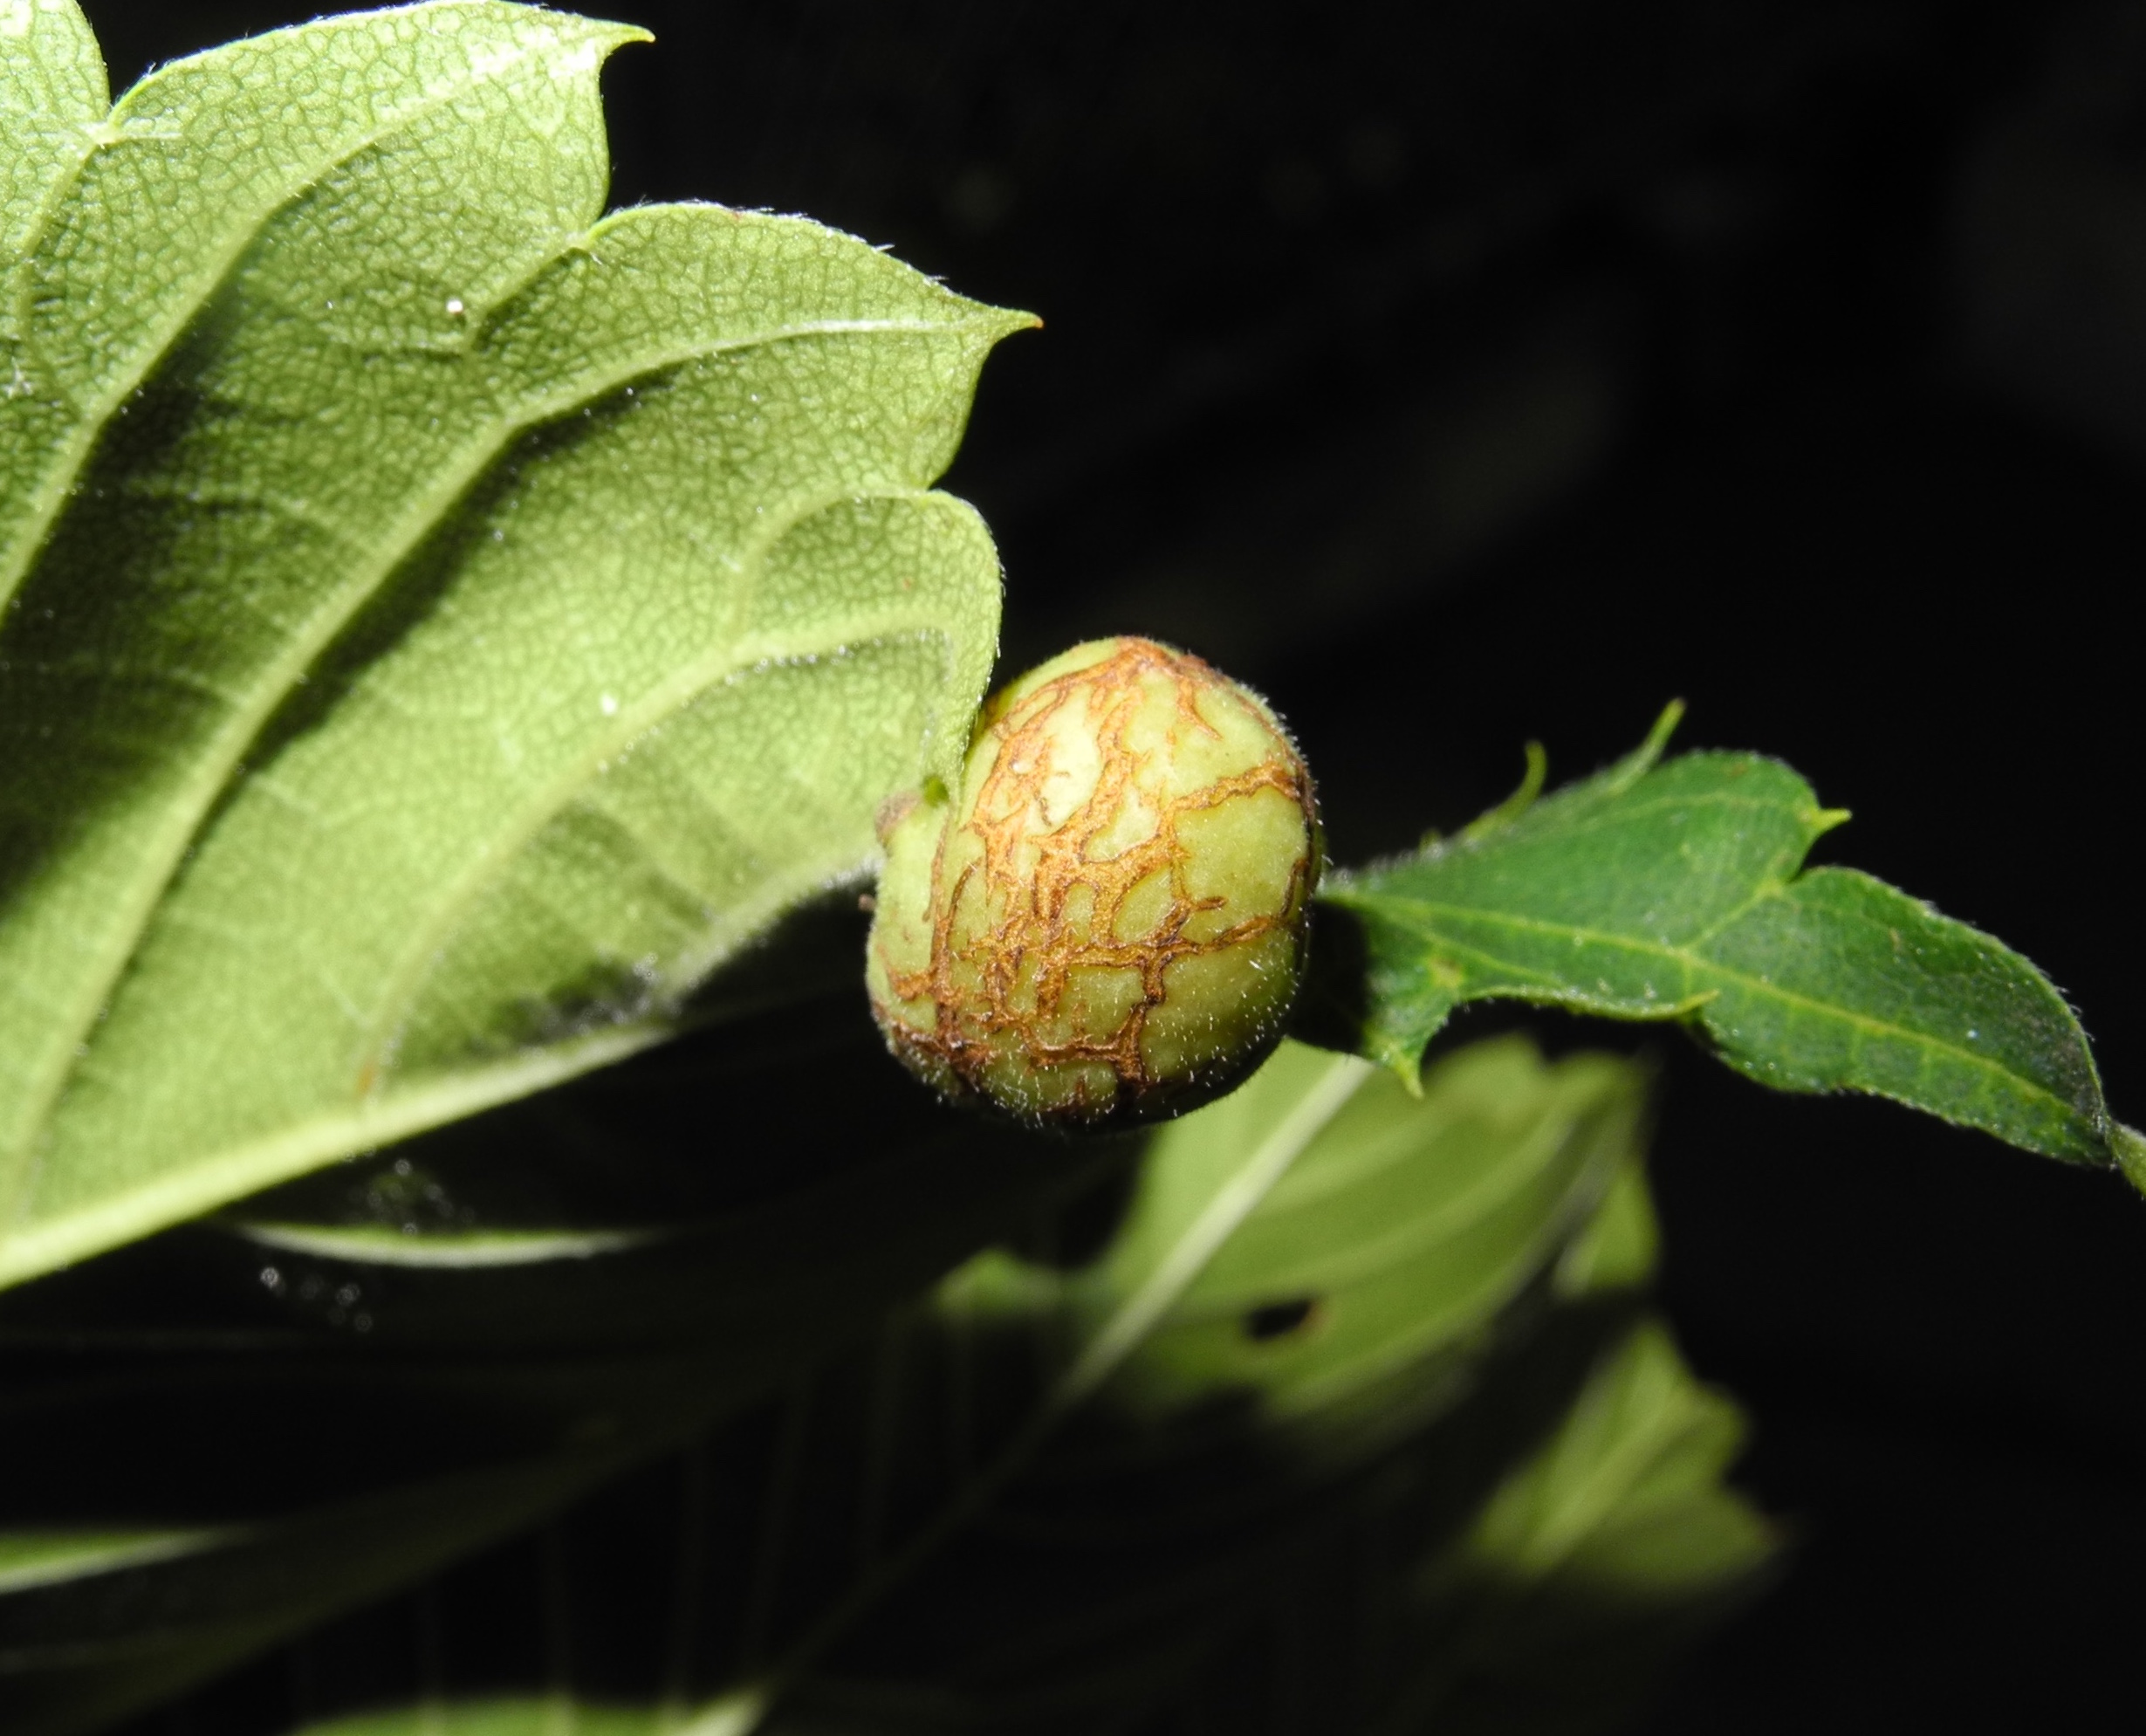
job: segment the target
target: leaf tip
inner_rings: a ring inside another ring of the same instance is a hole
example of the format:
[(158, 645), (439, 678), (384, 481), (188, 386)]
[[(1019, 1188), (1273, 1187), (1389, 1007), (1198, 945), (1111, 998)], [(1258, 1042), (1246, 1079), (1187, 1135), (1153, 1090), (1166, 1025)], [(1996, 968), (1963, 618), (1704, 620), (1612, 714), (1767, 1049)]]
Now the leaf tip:
[(583, 53), (593, 52), (596, 61), (600, 62), (622, 47), (650, 44), (656, 40), (655, 31), (640, 25), (617, 21), (575, 17), (572, 22), (583, 27), (574, 34), (584, 47)]
[[(1521, 783), (1506, 799), (1472, 821), (1462, 833), (1457, 841), (1463, 845), (1473, 842), (1516, 821), (1532, 806), (1539, 795), (1546, 779), (1547, 755), (1541, 743), (1531, 740), (1525, 744), (1525, 770)], [(1427, 853), (1435, 841), (1435, 834), (1426, 839), (1423, 847)]]
[(1852, 811), (1845, 808), (1813, 809), (1809, 815), (1809, 823), (1813, 828), (1814, 838), (1838, 827), (1853, 819)]
[(1668, 702), (1641, 744), (1610, 769), (1607, 776), (1607, 787), (1613, 792), (1628, 788), (1653, 768), (1661, 758), (1687, 710), (1685, 702), (1679, 697)]
[(2146, 1194), (2146, 1135), (2122, 1123), (2111, 1122), (2108, 1137), (2108, 1148), (2118, 1167), (2133, 1187), (2143, 1194)]
[(1669, 701), (1656, 719), (1637, 752), (1649, 765), (1659, 758), (1686, 713), (1687, 703), (1679, 697)]

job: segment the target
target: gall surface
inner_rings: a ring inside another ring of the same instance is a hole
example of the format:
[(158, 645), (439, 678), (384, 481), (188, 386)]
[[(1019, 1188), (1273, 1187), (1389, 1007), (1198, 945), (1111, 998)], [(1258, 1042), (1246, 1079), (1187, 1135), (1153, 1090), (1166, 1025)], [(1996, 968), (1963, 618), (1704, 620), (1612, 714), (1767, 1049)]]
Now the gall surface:
[(1320, 838), (1309, 772), (1279, 724), (1261, 700), (1196, 658), (1141, 638), (1085, 643), (1041, 666), (996, 695), (980, 715), (958, 791), (929, 790), (890, 804), (881, 822), (886, 855), (866, 970), (875, 1017), (897, 1057), (949, 1098), (987, 1103), (1031, 1123), (1104, 1128), (1179, 1113), (1227, 1092), (1273, 1047), (1301, 975), (1309, 900), (1320, 867)]

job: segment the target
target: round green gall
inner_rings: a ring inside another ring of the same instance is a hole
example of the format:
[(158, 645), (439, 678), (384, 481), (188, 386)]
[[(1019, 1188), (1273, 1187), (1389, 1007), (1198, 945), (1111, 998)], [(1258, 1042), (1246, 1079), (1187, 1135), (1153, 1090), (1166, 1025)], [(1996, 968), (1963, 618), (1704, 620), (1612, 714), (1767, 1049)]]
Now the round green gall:
[(1032, 1124), (1094, 1128), (1128, 1124), (1185, 1111), (1229, 1091), (1273, 1048), (1301, 976), (1310, 897), (1320, 868), (1321, 840), (1308, 771), (1280, 724), (1262, 700), (1196, 657), (1130, 636), (1079, 645), (997, 693), (980, 713), (957, 791), (934, 786), (890, 803), (880, 820), (885, 853), (866, 969), (874, 1014), (893, 1053), (948, 1098), (988, 1104)]

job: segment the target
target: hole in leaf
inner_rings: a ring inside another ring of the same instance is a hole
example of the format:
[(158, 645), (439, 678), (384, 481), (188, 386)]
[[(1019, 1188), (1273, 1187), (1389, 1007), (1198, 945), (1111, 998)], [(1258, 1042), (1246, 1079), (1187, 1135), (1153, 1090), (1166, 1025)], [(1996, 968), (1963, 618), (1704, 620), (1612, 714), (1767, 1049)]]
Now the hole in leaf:
[(1244, 1319), (1244, 1331), (1248, 1338), (1258, 1342), (1270, 1341), (1299, 1331), (1312, 1321), (1319, 1307), (1317, 1297), (1304, 1297), (1265, 1304), (1248, 1311)]

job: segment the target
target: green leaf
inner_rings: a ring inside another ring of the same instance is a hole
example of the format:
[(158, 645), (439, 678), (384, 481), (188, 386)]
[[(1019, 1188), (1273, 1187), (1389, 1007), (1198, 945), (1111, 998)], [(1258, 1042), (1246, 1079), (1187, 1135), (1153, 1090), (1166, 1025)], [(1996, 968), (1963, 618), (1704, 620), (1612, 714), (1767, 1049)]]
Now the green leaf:
[(457, 1702), (429, 1702), (420, 1707), (377, 1710), (308, 1726), (311, 1736), (556, 1736), (564, 1728), (577, 1736), (661, 1736), (661, 1733), (687, 1733), (687, 1736), (699, 1736), (698, 1730), (680, 1725), (667, 1710), (600, 1705), (558, 1695)]
[[(1604, 1056), (1579, 1056), (1546, 1070), (1530, 1045), (1519, 1039), (1476, 1046), (1454, 1056), (1419, 1101), (1384, 1080), (1360, 1081), (1321, 1052), (1290, 1044), (1244, 1089), (1206, 1112), (1166, 1128), (1155, 1138), (1136, 1206), (1105, 1260), (1072, 1286), (1066, 1300), (1081, 1320), (1100, 1323), (1190, 1241), (1190, 1209), (1212, 1194), (1218, 1167), (1236, 1163), (1258, 1129), (1289, 1125), (1280, 1105), (1317, 1108), (1320, 1078), (1351, 1088), (1319, 1140), (1201, 1266), (1126, 1361), (1113, 1389), (1118, 1402), (1146, 1413), (1195, 1405), (1218, 1389), (1257, 1396), (1271, 1424), (1313, 1421), (1327, 1438), (1367, 1393), (1375, 1413), (1389, 1409), (1388, 1376), (1422, 1382), (1427, 1360), (1474, 1349), (1476, 1335), (1557, 1260), (1636, 1149), (1645, 1093), (1637, 1074)], [(1300, 1324), (1261, 1335), (1246, 1322), (1288, 1318), (1305, 1308)]]
[(1613, 1018), (1682, 1020), (1732, 1067), (1765, 1084), (1793, 1091), (1855, 1090), (1883, 1096), (2039, 1152), (2077, 1161), (2111, 1161), (2134, 1140), (2110, 1119), (2085, 1035), (2059, 992), (2032, 964), (1996, 941), (1854, 869), (1802, 866), (1811, 845), (1846, 815), (1820, 808), (1806, 781), (1780, 763), (1747, 753), (1697, 752), (1657, 764), (1676, 707), (1642, 749), (1606, 772), (1409, 858), (1334, 877), (1321, 895), (1361, 924), (1369, 996), (1356, 1036), (1367, 1054), (1410, 1077), (1424, 1046), (1458, 1005), (1503, 998)]
[[(965, 302), (865, 244), (806, 223), (701, 206), (641, 207), (597, 222), (607, 179), (596, 75), (606, 53), (639, 31), (489, 0), (441, 0), (283, 31), (159, 69), (47, 167), (17, 279), (23, 385), (0, 402), (0, 1282), (47, 1270), (327, 1162), (614, 1060), (678, 1031), (693, 987), (793, 903), (868, 861), (876, 804), (960, 753), (996, 648), (998, 562), (980, 520), (928, 485), (952, 456), (984, 353), (1027, 319)], [(57, 27), (4, 37), (8, 144), (52, 134), (29, 51)]]
[(221, 1540), (217, 1532), (184, 1529), (111, 1530), (57, 1529), (40, 1532), (26, 1528), (0, 1534), (0, 1595), (192, 1554)]
[[(276, 1525), (144, 1540), (137, 1548), (84, 1549), (40, 1578), (0, 1579), (0, 1709), (10, 1731), (58, 1736), (102, 1728), (130, 1711), (168, 1696), (350, 1604), (379, 1595), (521, 1523), (618, 1467), (618, 1456), (586, 1451), (391, 1491), (280, 1520)], [(0, 1541), (0, 1552), (20, 1547), (11, 1537)]]
[(9, 365), (0, 392), (19, 397), (27, 377), (20, 367), (20, 298), (12, 277), (54, 185), (86, 154), (110, 105), (104, 66), (93, 33), (73, 0), (0, 0), (0, 117), (4, 117), (8, 149), (0, 155), (0, 266), (11, 280), (4, 311), (0, 312), (0, 335)]
[(1740, 1447), (1743, 1426), (1731, 1404), (1693, 1382), (1660, 1327), (1641, 1326), (1601, 1359), (1552, 1438), (1505, 1480), (1461, 1539), (1418, 1583), (1439, 1638), (1382, 1727), (1503, 1736), (1559, 1736), (1621, 1727), (1642, 1705), (1658, 1678), (1663, 1657), (1690, 1643), (1697, 1624), (1748, 1591), (1777, 1544), (1773, 1532), (1720, 1480)]
[[(1288, 1044), (1242, 1092), (1151, 1137), (1140, 1165), (1025, 1241), (975, 1259), (859, 1351), (798, 1382), (778, 1408), (718, 1432), (682, 1462), (673, 1505), (586, 1507), (548, 1533), (566, 1591), (515, 1694), (490, 1665), (491, 1698), (457, 1699), (454, 1658), (439, 1659), (422, 1705), (318, 1725), (324, 1733), (533, 1730), (547, 1714), (624, 1730), (1097, 1731), (1106, 1728), (1382, 1731), (1418, 1699), (1480, 1698), (1526, 1651), (1553, 1668), (1614, 1636), (1624, 1687), (1649, 1679), (1697, 1620), (1765, 1556), (1765, 1530), (1718, 1484), (1731, 1411), (1693, 1386), (1663, 1342), (1636, 1323), (1652, 1230), (1636, 1163), (1644, 1081), (1628, 1064), (1587, 1055), (1546, 1066), (1522, 1039), (1462, 1050), (1431, 1070), (1420, 1101), (1364, 1064)], [(601, 1691), (576, 1683), (572, 1658), (607, 1657)], [(613, 1589), (599, 1599), (573, 1595), (582, 1561)], [(645, 1661), (639, 1691), (616, 1664), (627, 1653)], [(1653, 1530), (1698, 1521), (1689, 1547)], [(333, 1656), (333, 1634), (308, 1642), (314, 1659)]]

